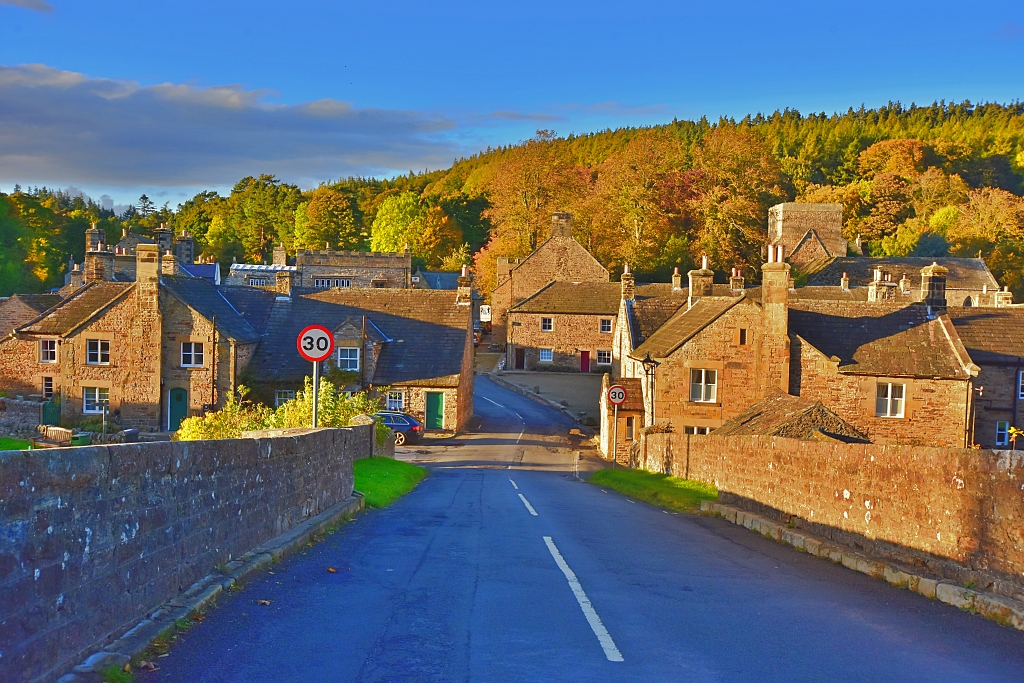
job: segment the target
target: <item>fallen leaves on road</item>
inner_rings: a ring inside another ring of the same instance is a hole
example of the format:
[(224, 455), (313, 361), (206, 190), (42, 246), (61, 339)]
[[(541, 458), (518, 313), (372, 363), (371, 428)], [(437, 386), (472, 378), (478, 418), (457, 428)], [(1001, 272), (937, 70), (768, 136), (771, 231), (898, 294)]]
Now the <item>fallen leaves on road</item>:
[(337, 573), (338, 570), (336, 568), (332, 567), (328, 567), (327, 570), (328, 572), (333, 573)]
[(193, 615), (193, 620), (200, 622), (204, 620), (205, 616), (202, 614), (197, 613)]
[(258, 605), (267, 606), (271, 605), (273, 601), (269, 600), (260, 599), (256, 601)]
[(141, 660), (137, 666), (138, 671), (147, 671), (152, 672), (157, 671), (160, 669), (157, 665), (150, 661), (146, 660)]

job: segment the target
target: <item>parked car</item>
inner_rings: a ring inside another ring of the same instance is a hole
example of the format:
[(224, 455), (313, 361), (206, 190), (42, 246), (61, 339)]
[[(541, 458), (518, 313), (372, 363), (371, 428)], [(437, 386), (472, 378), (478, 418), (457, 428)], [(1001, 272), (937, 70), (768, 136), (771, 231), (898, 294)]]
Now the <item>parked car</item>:
[(410, 415), (404, 413), (393, 411), (376, 412), (376, 417), (380, 419), (385, 425), (394, 431), (395, 435), (395, 445), (402, 445), (408, 443), (417, 443), (423, 435), (423, 426), (417, 419)]

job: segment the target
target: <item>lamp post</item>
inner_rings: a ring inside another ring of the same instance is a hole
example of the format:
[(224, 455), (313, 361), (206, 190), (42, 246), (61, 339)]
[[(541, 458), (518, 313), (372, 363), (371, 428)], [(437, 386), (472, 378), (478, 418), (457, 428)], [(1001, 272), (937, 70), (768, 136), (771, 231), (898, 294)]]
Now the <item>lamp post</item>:
[(655, 389), (656, 370), (660, 363), (651, 357), (648, 351), (644, 358), (640, 361), (643, 366), (648, 382), (648, 395), (650, 396), (651, 412), (651, 417), (648, 426), (655, 424), (656, 413), (655, 412), (655, 397), (654, 393)]

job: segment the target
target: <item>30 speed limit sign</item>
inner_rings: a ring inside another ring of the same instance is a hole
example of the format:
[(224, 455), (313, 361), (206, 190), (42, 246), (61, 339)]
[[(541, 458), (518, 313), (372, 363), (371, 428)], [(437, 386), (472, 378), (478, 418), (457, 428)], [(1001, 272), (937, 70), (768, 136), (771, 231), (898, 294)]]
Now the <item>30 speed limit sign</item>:
[(625, 402), (627, 395), (626, 389), (619, 385), (614, 385), (609, 388), (607, 396), (610, 403), (616, 406), (618, 406)]
[(311, 325), (302, 330), (297, 339), (298, 352), (308, 361), (315, 363), (325, 360), (331, 355), (334, 347), (333, 334), (326, 328), (319, 325)]

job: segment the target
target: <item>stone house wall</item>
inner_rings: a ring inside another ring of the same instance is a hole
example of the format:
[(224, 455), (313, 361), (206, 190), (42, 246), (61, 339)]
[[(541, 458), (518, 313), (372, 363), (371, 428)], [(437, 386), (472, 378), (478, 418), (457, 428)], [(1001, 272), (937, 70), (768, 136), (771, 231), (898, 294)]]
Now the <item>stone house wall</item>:
[(9, 434), (31, 432), (41, 423), (42, 411), (42, 403), (34, 400), (19, 400), (11, 398), (0, 398), (0, 434)]
[[(21, 339), (11, 336), (0, 340), (0, 389), (13, 396), (38, 394), (42, 393), (42, 380), (44, 376), (54, 377), (54, 390), (59, 390), (58, 377), (60, 373), (59, 364), (40, 362), (39, 341), (34, 339)], [(61, 343), (58, 339), (58, 360), (61, 356)]]
[(39, 312), (13, 296), (8, 298), (0, 299), (0, 339), (4, 338), (16, 328), (34, 319), (39, 316)]
[[(612, 352), (615, 339), (614, 333), (617, 315), (603, 315), (509, 312), (510, 325), (508, 336), (507, 368), (513, 369), (516, 349), (525, 349), (525, 370), (532, 370), (548, 367), (578, 372), (582, 369), (580, 351), (590, 351), (590, 372), (610, 372), (612, 364), (597, 364), (597, 350)], [(553, 362), (540, 362), (539, 352), (541, 348), (553, 349)], [(541, 318), (552, 318), (553, 328), (551, 332), (541, 331)], [(612, 333), (601, 333), (600, 328), (601, 320), (609, 320), (612, 326)]]
[[(411, 415), (425, 425), (426, 393), (431, 392), (439, 392), (444, 394), (444, 430), (457, 431), (461, 427), (460, 416), (459, 388), (449, 386), (435, 386), (394, 384), (389, 389), (393, 391), (402, 391), (404, 395), (404, 407), (402, 411)], [(386, 406), (382, 401), (382, 408)]]
[(758, 436), (696, 436), (676, 433), (646, 435), (640, 451), (643, 468), (713, 484), (718, 488), (720, 501), (774, 517), (884, 560), (925, 568), (932, 574), (1019, 600), (1024, 599), (1024, 500), (1019, 485), (1024, 475), (1024, 454), (1018, 451), (983, 450), (808, 441)]
[(343, 429), (289, 430), (282, 436), (215, 441), (165, 442), (25, 451), (0, 451), (0, 515), (4, 520), (8, 541), (0, 547), (0, 675), (3, 681), (54, 681), (91, 651), (116, 638), (157, 607), (174, 598), (220, 563), (232, 560), (346, 499), (353, 491), (352, 459), (373, 453), (373, 426), (362, 425)]
[[(981, 395), (975, 394), (973, 421), (971, 428), (974, 443), (979, 444), (983, 448), (1007, 448), (1007, 445), (996, 446), (996, 422), (1005, 420), (1009, 425), (1024, 429), (1024, 401), (1019, 398), (1019, 373), (1024, 370), (1024, 366), (979, 364), (982, 370), (972, 383), (975, 388), (983, 388)], [(1024, 439), (1018, 439), (1017, 446), (1024, 449)]]

